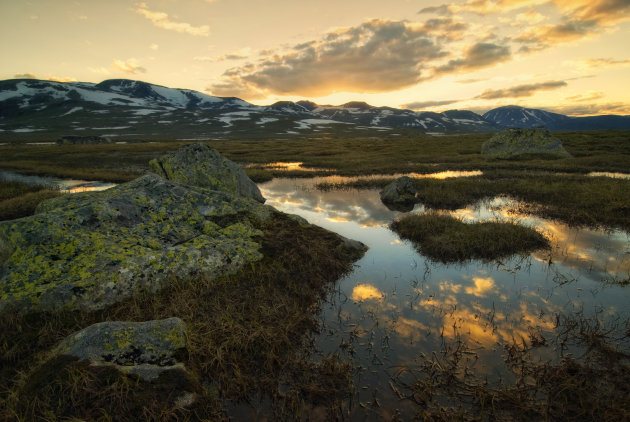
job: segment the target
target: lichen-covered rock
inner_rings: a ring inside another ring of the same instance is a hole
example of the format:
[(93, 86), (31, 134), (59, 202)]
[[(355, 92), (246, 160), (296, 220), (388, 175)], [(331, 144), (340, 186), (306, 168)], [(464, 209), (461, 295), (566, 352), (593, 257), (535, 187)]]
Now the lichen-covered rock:
[(406, 176), (402, 176), (389, 184), (382, 189), (380, 193), (381, 201), (389, 208), (393, 210), (406, 211), (411, 211), (417, 201), (417, 196), (418, 192), (412, 178)]
[(188, 185), (202, 187), (229, 192), (264, 203), (264, 199), (256, 184), (249, 179), (245, 173), (238, 165), (223, 157), (214, 149), (207, 145), (198, 143), (185, 146), (172, 153), (150, 161), (150, 169), (163, 178)]
[(502, 131), (486, 141), (482, 146), (481, 153), (485, 155), (493, 155), (499, 158), (508, 158), (525, 154), (541, 154), (563, 158), (570, 157), (570, 155), (564, 148), (560, 140), (552, 135), (547, 128), (538, 128), (528, 129), (513, 128)]
[(81, 360), (87, 360), (94, 365), (111, 365), (123, 372), (137, 375), (146, 380), (156, 379), (164, 371), (177, 368), (184, 369), (183, 364), (177, 362), (175, 352), (186, 347), (187, 339), (187, 330), (186, 325), (180, 318), (168, 318), (168, 319), (139, 322), (108, 321), (94, 324), (67, 337), (55, 348), (55, 354), (73, 356)]
[(35, 216), (0, 223), (0, 311), (17, 308), (22, 310), (85, 309), (99, 309), (129, 297), (139, 289), (157, 291), (165, 286), (171, 275), (183, 278), (199, 272), (212, 276), (235, 271), (243, 265), (261, 259), (259, 237), (263, 233), (255, 227), (272, 216), (274, 210), (255, 201), (224, 192), (186, 185), (162, 179), (152, 173), (102, 192), (88, 192), (62, 196), (42, 202)]

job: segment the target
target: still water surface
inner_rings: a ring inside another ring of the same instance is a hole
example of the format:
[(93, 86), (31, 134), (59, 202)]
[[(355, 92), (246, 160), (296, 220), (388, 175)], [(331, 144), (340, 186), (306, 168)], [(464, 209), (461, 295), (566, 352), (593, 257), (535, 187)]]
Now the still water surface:
[[(324, 192), (313, 189), (316, 183), (330, 181), (329, 177), (307, 179), (278, 179), (259, 185), (268, 203), (282, 211), (302, 216), (310, 222), (366, 244), (370, 248), (351, 273), (341, 279), (323, 307), (321, 318), (322, 330), (315, 343), (321, 354), (340, 353), (353, 361), (356, 371), (354, 380), (356, 389), (350, 420), (379, 419), (397, 414), (406, 419), (414, 414), (407, 400), (400, 400), (390, 384), (391, 378), (403, 365), (414, 365), (414, 359), (422, 353), (430, 356), (456, 340), (464, 341), (477, 355), (471, 370), (491, 381), (514, 379), (503, 363), (504, 344), (522, 338), (528, 339), (530, 330), (535, 329), (545, 333), (553, 333), (557, 315), (583, 314), (588, 317), (596, 316), (603, 321), (629, 318), (628, 298), (630, 290), (603, 282), (609, 280), (627, 279), (630, 275), (630, 239), (625, 232), (570, 228), (563, 224), (514, 212), (518, 204), (506, 198), (495, 198), (452, 213), (466, 221), (497, 220), (512, 220), (541, 230), (551, 241), (553, 249), (486, 263), (477, 261), (448, 265), (432, 262), (417, 252), (412, 243), (401, 239), (387, 227), (401, 213), (387, 209), (381, 202), (377, 190), (349, 190)], [(425, 212), (423, 206), (417, 206), (412, 212)], [(558, 359), (550, 354), (546, 359)]]

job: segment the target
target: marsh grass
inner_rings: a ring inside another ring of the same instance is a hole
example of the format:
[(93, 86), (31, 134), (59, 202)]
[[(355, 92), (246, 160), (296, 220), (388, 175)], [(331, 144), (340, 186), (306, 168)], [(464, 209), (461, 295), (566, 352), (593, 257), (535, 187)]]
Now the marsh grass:
[[(443, 342), (441, 350), (430, 355), (420, 354), (415, 365), (398, 367), (392, 379), (401, 393), (401, 398), (415, 402), (418, 420), (453, 421), (506, 420), (515, 421), (617, 421), (630, 419), (630, 389), (627, 382), (630, 376), (630, 355), (627, 351), (630, 334), (629, 323), (604, 326), (597, 317), (588, 317), (578, 314), (569, 316), (557, 314), (555, 330), (543, 334), (541, 330), (530, 330), (530, 337), (515, 339), (504, 345), (504, 363), (514, 376), (514, 381), (489, 382), (485, 377), (476, 375), (473, 368), (478, 358), (476, 351), (470, 348), (460, 336)], [(541, 360), (539, 350), (553, 350), (559, 359)], [(565, 353), (568, 343), (579, 348), (580, 354)]]
[[(220, 420), (230, 416), (225, 414), (229, 403), (250, 402), (256, 407), (256, 398), (270, 398), (268, 413), (280, 419), (293, 419), (312, 406), (321, 406), (334, 420), (341, 410), (340, 402), (351, 390), (350, 367), (331, 355), (319, 362), (312, 361), (310, 345), (311, 334), (318, 328), (316, 314), (320, 302), (334, 281), (349, 269), (360, 253), (349, 249), (334, 234), (313, 226), (299, 228), (298, 223), (286, 217), (279, 216), (262, 227), (263, 260), (241, 269), (237, 274), (211, 279), (198, 275), (187, 280), (173, 280), (169, 287), (156, 294), (141, 291), (131, 299), (101, 311), (92, 312), (64, 311), (23, 315), (5, 315), (0, 318), (0, 401), (0, 419), (34, 420), (39, 419), (139, 420), (167, 420)], [(87, 367), (81, 362), (48, 360), (48, 351), (64, 337), (93, 323), (106, 320), (142, 321), (174, 316), (182, 318), (188, 325), (188, 346), (180, 358), (192, 375), (176, 388), (167, 382), (149, 383), (102, 369)], [(198, 394), (197, 402), (184, 410), (173, 407), (174, 391), (185, 388)], [(114, 397), (111, 407), (104, 404), (110, 395)]]
[(38, 204), (46, 199), (61, 195), (58, 189), (51, 188), (50, 186), (40, 185), (31, 185), (19, 182), (2, 180), (0, 178), (0, 221), (5, 220), (9, 220), (23, 217), (33, 215)]
[[(323, 169), (321, 174), (310, 172), (306, 176), (338, 174), (350, 176), (359, 175), (407, 173), (411, 172), (428, 173), (446, 170), (519, 170), (585, 173), (592, 171), (628, 172), (630, 168), (630, 131), (555, 132), (573, 158), (551, 160), (532, 156), (525, 156), (510, 160), (502, 160), (480, 154), (482, 144), (492, 134), (453, 135), (434, 137), (421, 135), (387, 138), (349, 139), (339, 138), (323, 139), (239, 141), (207, 141), (228, 159), (239, 163), (259, 165), (275, 162), (303, 162), (304, 167)], [(147, 163), (152, 159), (190, 143), (164, 138), (151, 143), (45, 146), (15, 144), (0, 146), (0, 167), (21, 172), (115, 182), (131, 180), (148, 169)], [(275, 175), (289, 177), (300, 176), (299, 171), (284, 171)]]
[(534, 229), (521, 226), (511, 222), (495, 222), (465, 223), (453, 217), (433, 212), (416, 215), (407, 215), (393, 222), (390, 227), (402, 237), (413, 241), (420, 252), (434, 260), (447, 263), (474, 259), (491, 260), (503, 257), (549, 247), (549, 241)]

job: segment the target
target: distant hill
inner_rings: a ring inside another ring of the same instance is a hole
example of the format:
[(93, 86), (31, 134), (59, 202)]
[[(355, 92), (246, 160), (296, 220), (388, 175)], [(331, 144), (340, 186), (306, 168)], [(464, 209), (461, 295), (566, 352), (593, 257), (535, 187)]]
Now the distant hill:
[(363, 102), (350, 102), (339, 106), (319, 105), (309, 101), (281, 101), (268, 106), (257, 106), (235, 97), (217, 97), (186, 89), (170, 88), (141, 81), (122, 79), (106, 80), (100, 83), (70, 82), (66, 83), (29, 79), (0, 80), (0, 141), (11, 141), (34, 137), (53, 140), (63, 135), (106, 136), (114, 139), (180, 139), (184, 140), (223, 139), (294, 139), (334, 137), (365, 137), (410, 136), (422, 134), (493, 132), (505, 127), (525, 127), (546, 126), (552, 130), (630, 129), (630, 116), (604, 116), (575, 118), (539, 110), (512, 106), (494, 109), (481, 116), (470, 111), (452, 110), (441, 113), (414, 111), (389, 107), (376, 107)]
[(630, 116), (606, 115), (600, 116), (578, 117), (570, 117), (565, 115), (549, 112), (543, 110), (527, 108), (516, 106), (504, 106), (486, 112), (483, 116), (484, 119), (497, 125), (504, 127), (531, 128), (543, 126), (550, 130), (561, 131), (586, 130), (613, 129), (630, 129)]

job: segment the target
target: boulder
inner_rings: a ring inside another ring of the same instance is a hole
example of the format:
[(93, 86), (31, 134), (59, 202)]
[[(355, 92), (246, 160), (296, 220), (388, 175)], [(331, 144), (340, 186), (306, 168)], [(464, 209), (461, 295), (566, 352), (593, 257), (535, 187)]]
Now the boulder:
[(129, 374), (134, 374), (145, 380), (150, 381), (157, 379), (162, 372), (174, 369), (185, 370), (184, 365), (178, 362), (175, 355), (177, 351), (186, 347), (187, 341), (187, 330), (186, 325), (180, 318), (168, 318), (168, 319), (139, 322), (108, 321), (94, 324), (67, 337), (55, 349), (55, 355), (67, 355), (75, 357), (81, 360), (87, 360), (93, 365), (110, 365), (122, 372)]
[(570, 157), (570, 154), (564, 149), (560, 140), (552, 135), (547, 128), (535, 128), (531, 129), (511, 128), (498, 133), (486, 141), (482, 146), (481, 153), (485, 155), (493, 155), (499, 158), (509, 158), (520, 155), (527, 154), (540, 154), (562, 158)]
[(205, 144), (198, 143), (189, 145), (179, 149), (172, 153), (150, 161), (150, 170), (165, 179), (184, 184), (229, 192), (264, 203), (264, 199), (256, 184), (250, 180), (242, 169), (236, 164), (224, 158), (213, 148)]
[(244, 264), (261, 259), (259, 237), (263, 233), (255, 227), (271, 217), (275, 210), (258, 202), (226, 192), (186, 185), (163, 179), (154, 174), (148, 174), (135, 180), (104, 191), (70, 194), (44, 201), (34, 216), (0, 223), (0, 312), (10, 309), (33, 310), (52, 310), (62, 308), (94, 310), (130, 297), (138, 289), (156, 291), (165, 286), (171, 276), (183, 278), (200, 272), (212, 277), (222, 274), (234, 272)]
[(381, 201), (389, 208), (393, 210), (406, 211), (411, 211), (417, 201), (418, 192), (412, 178), (406, 176), (402, 176), (389, 184), (382, 189), (380, 193)]

